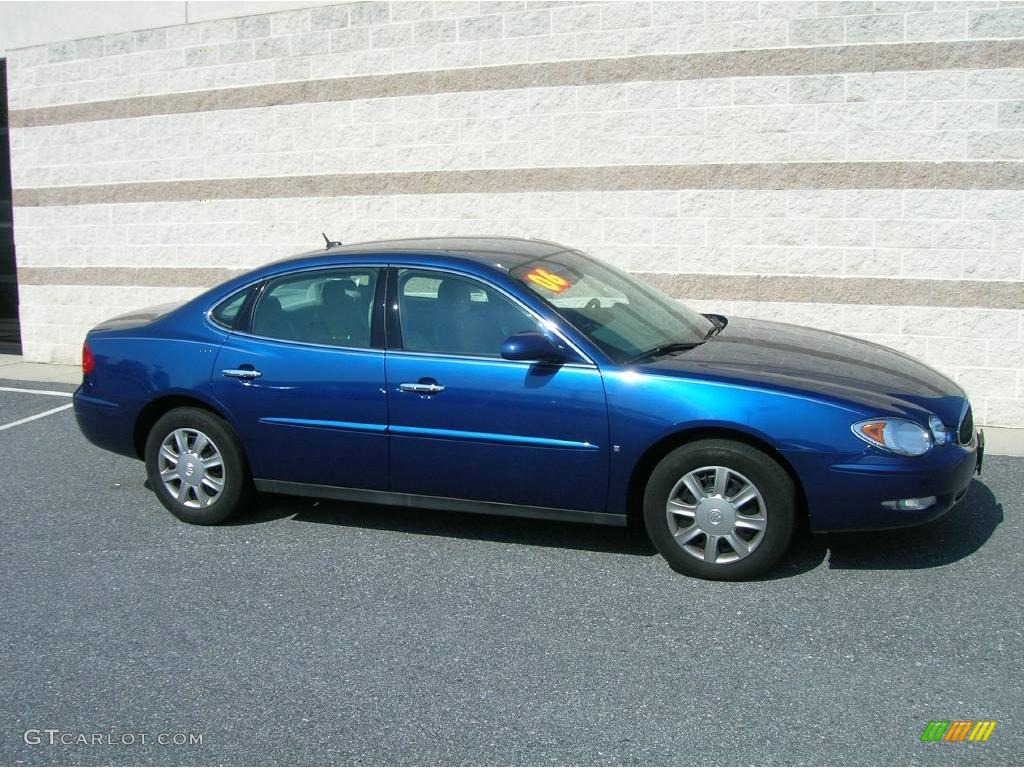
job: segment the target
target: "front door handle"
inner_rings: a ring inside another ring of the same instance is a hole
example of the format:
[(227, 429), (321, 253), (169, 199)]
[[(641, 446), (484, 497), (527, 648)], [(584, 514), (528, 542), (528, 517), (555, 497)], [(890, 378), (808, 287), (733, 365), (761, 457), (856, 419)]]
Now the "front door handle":
[(222, 375), (226, 377), (244, 380), (253, 380), (263, 375), (261, 372), (253, 369), (222, 369)]
[(436, 394), (444, 391), (445, 387), (435, 383), (403, 383), (398, 385), (401, 391), (418, 393), (423, 394)]

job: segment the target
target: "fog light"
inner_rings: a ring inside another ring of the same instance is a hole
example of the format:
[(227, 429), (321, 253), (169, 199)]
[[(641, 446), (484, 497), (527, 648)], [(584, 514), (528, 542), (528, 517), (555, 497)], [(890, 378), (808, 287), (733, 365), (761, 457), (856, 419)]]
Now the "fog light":
[(892, 509), (903, 511), (917, 511), (924, 510), (935, 504), (937, 500), (935, 496), (927, 496), (929, 497), (903, 499), (886, 501), (882, 501), (882, 506)]

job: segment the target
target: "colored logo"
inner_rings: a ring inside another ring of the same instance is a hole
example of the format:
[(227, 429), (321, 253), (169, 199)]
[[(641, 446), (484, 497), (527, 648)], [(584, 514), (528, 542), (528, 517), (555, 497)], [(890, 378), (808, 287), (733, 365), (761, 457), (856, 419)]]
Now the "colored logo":
[(533, 283), (554, 293), (561, 293), (571, 286), (571, 282), (560, 276), (538, 267), (527, 274), (525, 277)]
[(983, 742), (988, 740), (998, 721), (930, 721), (919, 739), (923, 742), (950, 741), (962, 741)]

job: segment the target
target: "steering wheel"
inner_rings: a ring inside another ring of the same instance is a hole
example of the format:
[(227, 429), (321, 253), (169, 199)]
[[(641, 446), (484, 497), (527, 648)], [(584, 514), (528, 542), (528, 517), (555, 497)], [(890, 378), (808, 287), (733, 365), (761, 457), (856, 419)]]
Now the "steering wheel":
[(585, 306), (586, 309), (593, 309), (601, 307), (601, 302), (599, 298), (594, 297), (588, 301)]

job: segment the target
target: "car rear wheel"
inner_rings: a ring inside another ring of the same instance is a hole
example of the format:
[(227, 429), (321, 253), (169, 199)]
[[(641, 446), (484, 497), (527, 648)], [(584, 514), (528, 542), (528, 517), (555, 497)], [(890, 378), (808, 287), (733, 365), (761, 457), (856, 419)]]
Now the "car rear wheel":
[(224, 420), (209, 412), (198, 408), (179, 408), (170, 411), (159, 419), (150, 431), (146, 444), (146, 465), (150, 486), (163, 505), (182, 521), (200, 525), (214, 525), (225, 521), (237, 511), (250, 497), (251, 483), (241, 447), (231, 428)]
[(660, 461), (649, 478), (644, 497), (644, 521), (651, 540), (674, 570), (696, 577), (720, 580), (739, 580), (761, 575), (777, 562), (788, 546), (795, 518), (796, 494), (792, 479), (776, 461), (761, 451), (736, 441), (712, 439), (694, 442), (673, 450)]

